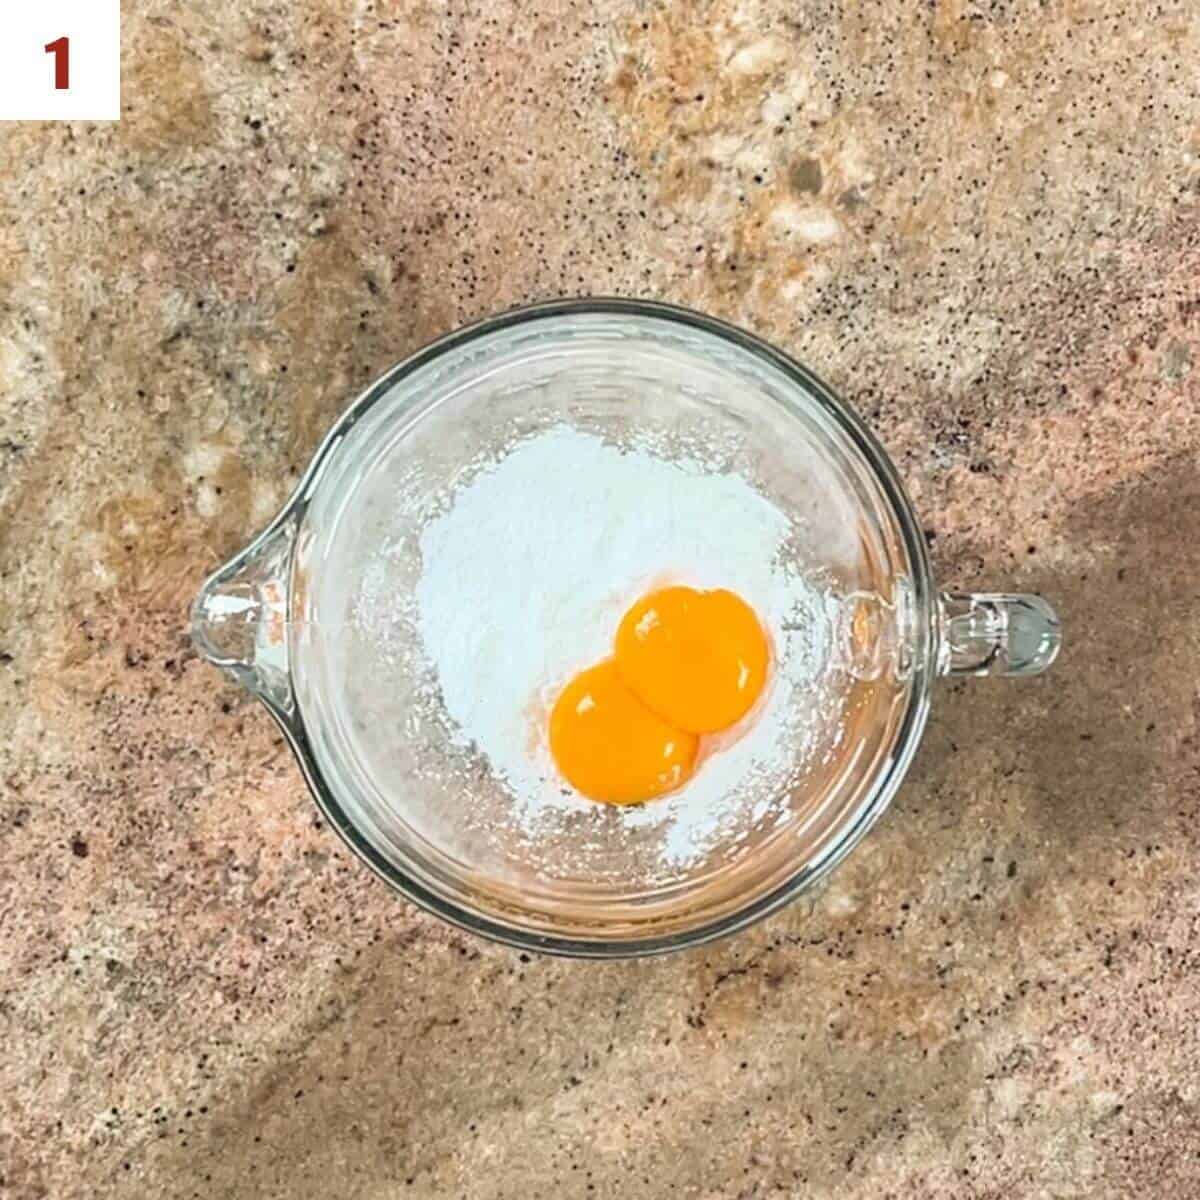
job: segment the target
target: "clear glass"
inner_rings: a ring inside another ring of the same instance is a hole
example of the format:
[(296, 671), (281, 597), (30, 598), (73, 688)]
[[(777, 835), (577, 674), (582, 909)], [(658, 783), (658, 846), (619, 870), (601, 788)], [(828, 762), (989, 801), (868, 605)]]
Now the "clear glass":
[[(853, 414), (811, 373), (751, 336), (700, 315), (658, 304), (608, 300), (546, 304), (510, 313), (448, 336), (396, 367), (360, 396), (330, 433), (287, 506), (256, 541), (208, 580), (195, 603), (192, 634), (202, 652), (260, 698), (288, 736), (320, 807), (344, 839), (383, 879), (413, 900), (462, 927), (526, 948), (585, 956), (618, 956), (676, 949), (738, 929), (782, 905), (841, 861), (883, 812), (908, 767), (925, 723), (932, 679), (939, 674), (1032, 674), (1046, 668), (1058, 652), (1059, 622), (1043, 599), (1025, 596), (937, 594), (918, 522), (886, 455)], [(420, 514), (513, 440), (563, 423), (620, 444), (649, 435), (667, 458), (703, 444), (707, 457), (748, 480), (792, 519), (791, 561), (821, 596), (813, 615), (822, 656), (813, 683), (828, 699), (828, 718), (801, 747), (768, 819), (748, 792), (738, 818), (681, 867), (656, 854), (657, 826), (633, 828), (608, 811), (562, 816), (531, 831), (505, 818), (513, 801), (480, 761), (450, 744), (443, 715), (416, 700), (429, 692), (429, 670), (406, 607), (420, 576)], [(355, 618), (383, 582), (396, 616), (371, 623)]]

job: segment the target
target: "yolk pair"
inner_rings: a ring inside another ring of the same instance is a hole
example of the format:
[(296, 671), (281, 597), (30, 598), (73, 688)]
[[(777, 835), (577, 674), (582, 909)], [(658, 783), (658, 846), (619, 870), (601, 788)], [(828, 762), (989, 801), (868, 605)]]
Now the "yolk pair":
[(626, 613), (617, 632), (614, 656), (579, 673), (562, 691), (550, 716), (550, 747), (560, 771), (578, 791), (592, 799), (613, 804), (636, 804), (675, 789), (694, 774), (701, 736), (730, 728), (750, 710), (764, 687), (769, 659), (768, 641), (752, 608), (727, 589), (701, 592), (687, 587), (671, 587), (647, 594)]

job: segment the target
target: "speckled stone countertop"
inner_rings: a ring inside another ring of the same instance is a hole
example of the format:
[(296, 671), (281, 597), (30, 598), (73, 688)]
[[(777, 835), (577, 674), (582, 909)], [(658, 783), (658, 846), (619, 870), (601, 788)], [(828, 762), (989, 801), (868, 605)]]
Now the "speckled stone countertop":
[[(1193, 2), (736, 0), (179, 2), (129, 0), (124, 25), (124, 117), (121, 123), (0, 126), (0, 1197), (475, 1197), (1194, 1197), (1200, 1194), (1200, 473), (1200, 11)], [(878, 830), (824, 889), (746, 935), (670, 959), (600, 966), (530, 958), (464, 937), (392, 898), (322, 827), (289, 755), (265, 713), (197, 657), (185, 637), (186, 606), (201, 577), (268, 519), (355, 388), (425, 340), (466, 320), (534, 297), (627, 293), (681, 301), (750, 327), (814, 366), (874, 422), (914, 492), (944, 582), (1043, 591), (1064, 613), (1069, 643), (1046, 678), (944, 685), (911, 780)]]

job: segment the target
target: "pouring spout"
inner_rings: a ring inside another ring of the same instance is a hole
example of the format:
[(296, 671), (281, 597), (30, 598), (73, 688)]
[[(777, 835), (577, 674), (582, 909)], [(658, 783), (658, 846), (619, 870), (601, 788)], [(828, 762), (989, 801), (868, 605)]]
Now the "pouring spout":
[(291, 562), (297, 523), (288, 517), (278, 522), (206, 580), (192, 606), (191, 637), (201, 655), (284, 715), (292, 708), (289, 669), (288, 624)]

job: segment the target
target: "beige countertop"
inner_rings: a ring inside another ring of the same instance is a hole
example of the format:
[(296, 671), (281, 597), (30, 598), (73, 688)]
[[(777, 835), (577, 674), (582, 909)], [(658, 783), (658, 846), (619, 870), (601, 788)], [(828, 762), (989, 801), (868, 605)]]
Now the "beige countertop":
[[(82, 1197), (699, 1197), (1194, 1197), (1200, 1193), (1200, 473), (1200, 12), (1193, 3), (759, 0), (243, 3), (126, 3), (122, 122), (0, 126), (0, 1197)], [(910, 485), (945, 583), (1041, 590), (1063, 611), (1068, 646), (1047, 678), (943, 685), (912, 776), (878, 830), (826, 887), (746, 935), (666, 960), (600, 966), (531, 958), (460, 935), (390, 896), (325, 829), (266, 713), (196, 657), (185, 635), (186, 607), (202, 576), (268, 519), (353, 391), (423, 341), (469, 319), (531, 298), (588, 293), (640, 294), (693, 305), (753, 329), (815, 367), (874, 423)]]

